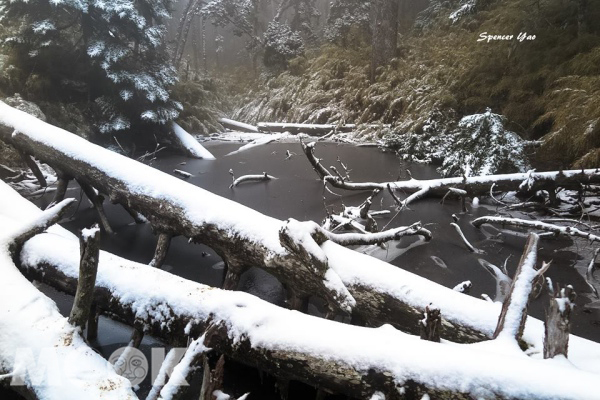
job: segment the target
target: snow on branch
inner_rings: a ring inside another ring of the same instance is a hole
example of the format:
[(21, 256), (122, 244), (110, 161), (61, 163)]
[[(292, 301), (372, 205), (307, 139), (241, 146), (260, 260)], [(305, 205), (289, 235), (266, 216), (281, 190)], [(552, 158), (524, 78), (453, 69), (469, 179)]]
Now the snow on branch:
[(238, 178), (234, 180), (230, 187), (231, 188), (235, 187), (243, 183), (248, 182), (262, 182), (277, 179), (276, 177), (269, 175), (265, 172), (262, 173), (264, 174), (250, 175), (245, 175)]
[(402, 237), (419, 235), (424, 237), (428, 242), (433, 237), (430, 231), (422, 227), (421, 223), (417, 222), (407, 227), (399, 227), (375, 233), (344, 233), (338, 234), (324, 231), (325, 236), (332, 241), (343, 246), (380, 244), (392, 240), (398, 240)]
[[(541, 172), (530, 171), (525, 173), (446, 178), (425, 180), (410, 179), (405, 181), (383, 182), (350, 182), (335, 175), (322, 165), (321, 160), (317, 158), (314, 152), (316, 143), (312, 142), (306, 144), (301, 141), (302, 148), (308, 160), (321, 179), (336, 188), (348, 190), (387, 190), (400, 191), (413, 194), (404, 201), (404, 206), (419, 199), (426, 197), (444, 197), (450, 190), (463, 195), (476, 196), (489, 194), (492, 184), (495, 189), (503, 192), (516, 191), (528, 193), (546, 189), (554, 190), (559, 187), (567, 189), (579, 189), (582, 184), (600, 184), (600, 171), (596, 169)], [(402, 206), (401, 200), (396, 201)], [(456, 192), (460, 189), (464, 192)]]
[(183, 390), (187, 387), (189, 378), (193, 371), (201, 366), (203, 354), (211, 350), (203, 345), (205, 337), (203, 334), (201, 337), (192, 341), (188, 347), (183, 357), (177, 365), (173, 369), (170, 378), (162, 388), (160, 391), (160, 395), (159, 399), (164, 400), (170, 400), (178, 398)]
[(216, 158), (191, 135), (175, 122), (172, 122), (172, 129), (173, 135), (177, 145), (190, 157), (198, 158), (208, 160), (213, 160)]
[[(199, 343), (240, 362), (249, 364), (280, 377), (295, 377), (335, 392), (367, 399), (375, 391), (394, 393), (401, 386), (413, 384), (437, 398), (463, 395), (476, 396), (484, 391), (493, 398), (545, 398), (556, 395), (574, 399), (583, 394), (596, 379), (596, 374), (582, 373), (578, 368), (523, 357), (520, 351), (500, 354), (496, 351), (421, 340), (386, 326), (374, 328), (352, 326), (283, 309), (245, 293), (220, 290), (181, 278), (101, 251), (97, 291), (99, 304), (130, 323), (143, 320), (150, 334), (169, 340), (208, 333)], [(63, 287), (71, 291), (77, 276), (77, 245), (58, 235), (46, 235), (27, 245), (23, 255), (27, 271), (45, 282), (60, 279), (56, 271), (61, 271)], [(546, 379), (547, 374), (564, 374), (567, 383)], [(62, 243), (65, 253), (58, 255), (48, 250)], [(423, 354), (435, 354), (435, 365), (423, 359)], [(160, 311), (166, 306), (170, 311), (169, 316)], [(492, 372), (486, 373), (490, 364), (496, 366)], [(527, 372), (535, 368), (538, 373), (533, 376)], [(435, 317), (432, 307), (428, 307), (431, 318)], [(291, 336), (290, 332), (304, 332)], [(469, 297), (455, 293), (462, 298)]]
[[(209, 245), (225, 257), (241, 271), (250, 266), (258, 266), (273, 274), (284, 283), (297, 289), (299, 295), (316, 295), (323, 298), (329, 305), (344, 309), (351, 297), (355, 302), (352, 312), (374, 326), (385, 324), (416, 333), (421, 313), (430, 302), (439, 306), (444, 317), (444, 338), (462, 342), (472, 342), (491, 337), (496, 326), (498, 310), (496, 305), (464, 295), (369, 256), (345, 248), (327, 239), (319, 245), (310, 234), (297, 236), (307, 243), (298, 242), (298, 246), (308, 246), (316, 256), (318, 248), (326, 258), (328, 269), (317, 273), (309, 259), (287, 249), (282, 245), (279, 232), (287, 223), (267, 216), (135, 161), (101, 148), (61, 129), (42, 122), (26, 114), (0, 103), (0, 138), (31, 153), (74, 178), (84, 177), (116, 203), (127, 204), (134, 210), (147, 216), (154, 228), (159, 231), (175, 233)], [(44, 234), (44, 240), (34, 238), (26, 243), (29, 250), (22, 260), (30, 265), (29, 271), (45, 268), (40, 259), (50, 257), (57, 252), (47, 250), (66, 246), (62, 238)], [(576, 337), (571, 337), (571, 361), (580, 368), (593, 369), (600, 357), (600, 347)], [(523, 339), (533, 346), (541, 346), (544, 331), (541, 321), (529, 318)], [(184, 332), (169, 330), (169, 336), (160, 336), (165, 326), (163, 319), (156, 323), (148, 322), (155, 335), (173, 340), (180, 339)], [(143, 273), (138, 271), (138, 278), (131, 278), (132, 287), (122, 280), (123, 287), (130, 291), (137, 290), (140, 276), (154, 270), (145, 265)], [(65, 252), (61, 252), (47, 268), (64, 265)], [(58, 277), (49, 270), (43, 275), (37, 274), (38, 279), (49, 281)], [(145, 295), (156, 292), (156, 279), (151, 286), (143, 286)], [(157, 315), (156, 309), (139, 310), (149, 318)], [(110, 280), (132, 277), (119, 270)], [(0, 205), (10, 210), (11, 204), (0, 195)], [(195, 288), (194, 292), (214, 292), (215, 289)], [(74, 253), (77, 267), (80, 259), (77, 247)], [(100, 275), (96, 286), (100, 290), (102, 279)], [(345, 289), (352, 296), (343, 295)]]
[(475, 248), (466, 238), (459, 225), (455, 223), (454, 223), (449, 224), (453, 227), (469, 251), (473, 253), (479, 254), (483, 253), (483, 251)]
[(10, 239), (9, 251), (13, 253), (19, 250), (27, 240), (47, 229), (50, 226), (58, 222), (64, 215), (68, 209), (77, 200), (73, 199), (67, 199), (46, 210), (42, 214), (22, 225), (14, 232), (12, 232), (12, 236)]
[(504, 301), (502, 309), (494, 336), (494, 338), (502, 337), (511, 337), (519, 341), (521, 340), (523, 333), (527, 316), (527, 309), (531, 295), (532, 289), (537, 279), (543, 275), (551, 264), (545, 262), (540, 270), (536, 270), (537, 254), (537, 249), (539, 240), (539, 236), (531, 232), (526, 243), (524, 252), (519, 263), (517, 270), (508, 295)]
[(479, 227), (484, 224), (492, 224), (507, 225), (531, 229), (535, 229), (547, 232), (554, 233), (555, 235), (574, 236), (590, 240), (591, 242), (600, 241), (600, 236), (572, 227), (566, 226), (566, 227), (534, 220), (528, 220), (512, 218), (488, 216), (475, 219), (472, 223), (475, 227)]

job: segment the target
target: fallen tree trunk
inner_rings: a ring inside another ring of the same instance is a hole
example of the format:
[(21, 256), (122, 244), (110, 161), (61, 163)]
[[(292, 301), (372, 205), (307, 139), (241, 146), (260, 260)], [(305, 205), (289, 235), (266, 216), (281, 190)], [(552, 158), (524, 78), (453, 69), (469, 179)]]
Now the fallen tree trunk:
[[(58, 220), (72, 200), (66, 200), (44, 213), (35, 213), (36, 218), (26, 223), (18, 222), (14, 218), (30, 218), (31, 214), (23, 210), (27, 208), (15, 203), (11, 205), (12, 216), (0, 215), (0, 271), (2, 278), (0, 282), (0, 383), (9, 387), (28, 399), (63, 400), (95, 399), (99, 398), (120, 400), (137, 399), (128, 380), (119, 376), (107, 366), (106, 361), (86, 344), (77, 328), (71, 325), (59, 312), (56, 304), (25, 279), (13, 262), (25, 240), (44, 230)], [(3, 191), (12, 191), (1, 181)]]
[(331, 132), (352, 132), (357, 126), (353, 124), (340, 125), (328, 124), (306, 124), (284, 123), (271, 123), (261, 122), (257, 124), (258, 131), (262, 132), (279, 133), (288, 132), (294, 135), (301, 133), (304, 133), (313, 136), (325, 135)]
[(217, 121), (226, 128), (235, 131), (258, 133), (259, 131), (256, 126), (236, 121), (226, 118), (221, 118)]
[[(441, 344), (423, 341), (389, 327), (373, 328), (357, 327), (306, 315), (281, 308), (242, 292), (233, 292), (209, 287), (177, 277), (167, 272), (123, 259), (101, 251), (95, 299), (99, 306), (128, 324), (144, 324), (146, 332), (177, 345), (187, 342), (188, 335), (195, 339), (206, 333), (202, 346), (269, 373), (282, 380), (297, 380), (356, 398), (369, 398), (377, 391), (385, 394), (387, 399), (399, 399), (411, 394), (419, 397), (426, 393), (435, 398), (451, 397), (456, 399), (477, 397), (485, 394), (486, 398), (546, 398), (555, 397), (579, 399), (597, 379), (597, 375), (561, 363), (543, 362), (526, 357), (518, 350), (502, 354), (469, 345)], [(21, 255), (23, 270), (30, 278), (40, 280), (69, 293), (74, 293), (77, 280), (77, 246), (75, 241), (55, 234), (38, 236), (27, 243)], [(546, 377), (558, 374), (566, 379), (546, 381)], [(61, 248), (63, 253), (49, 252), (49, 248)], [(435, 364), (427, 360), (435, 354)], [(534, 367), (537, 374), (528, 374)], [(289, 332), (303, 332), (299, 336)], [(489, 369), (489, 365), (495, 365), (494, 371)]]
[[(130, 159), (104, 149), (65, 131), (45, 123), (27, 114), (0, 103), (0, 138), (19, 148), (27, 149), (54, 167), (109, 196), (111, 202), (124, 204), (149, 220), (155, 230), (175, 236), (182, 235), (195, 242), (204, 243), (212, 247), (225, 261), (229, 270), (239, 274), (249, 267), (258, 266), (265, 268), (283, 282), (303, 283), (297, 289), (305, 295), (317, 294), (324, 298), (331, 309), (349, 313), (355, 302), (339, 278), (324, 262), (320, 270), (315, 270), (303, 251), (291, 253), (280, 244), (279, 231), (286, 225), (282, 222), (225, 199)], [(51, 139), (45, 135), (50, 132)]]
[(451, 189), (460, 189), (470, 196), (488, 195), (492, 186), (497, 190), (502, 192), (515, 191), (530, 193), (540, 190), (547, 190), (553, 192), (558, 188), (579, 190), (582, 185), (595, 184), (600, 184), (600, 171), (596, 169), (543, 172), (534, 172), (484, 176), (447, 178), (426, 180), (411, 179), (404, 181), (384, 182), (380, 183), (370, 182), (349, 182), (330, 172), (321, 164), (319, 159), (314, 155), (315, 142), (306, 144), (301, 143), (305, 154), (313, 168), (324, 182), (340, 189), (353, 190), (392, 190), (413, 194), (403, 201), (398, 200), (403, 206), (425, 197), (444, 197)]

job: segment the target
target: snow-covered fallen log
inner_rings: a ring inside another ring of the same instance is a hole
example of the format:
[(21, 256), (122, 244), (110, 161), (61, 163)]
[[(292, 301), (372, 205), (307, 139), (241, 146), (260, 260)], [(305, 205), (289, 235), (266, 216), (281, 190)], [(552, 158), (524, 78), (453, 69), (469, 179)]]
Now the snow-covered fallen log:
[[(212, 288), (177, 277), (167, 272), (101, 252), (96, 295), (97, 305), (130, 324), (144, 322), (147, 332), (175, 343), (185, 343), (188, 336), (195, 338), (205, 334), (203, 346), (270, 373), (281, 379), (298, 380), (356, 398), (369, 398), (378, 391), (393, 399), (400, 394), (413, 394), (417, 398), (427, 393), (434, 398), (461, 398), (465, 397), (546, 399), (551, 398), (576, 399), (584, 397), (596, 384), (599, 375), (583, 371), (559, 360), (542, 360), (539, 355), (527, 356), (517, 347), (497, 347), (503, 345), (489, 342), (467, 345), (448, 343), (432, 343), (398, 331), (387, 325), (377, 328), (366, 328), (343, 324), (283, 309), (245, 293)], [(77, 248), (75, 240), (55, 235), (38, 235), (27, 243), (21, 255), (22, 266), (27, 275), (72, 293), (77, 277)], [(61, 255), (52, 250), (58, 246), (65, 250)]]
[(217, 121), (226, 128), (235, 131), (258, 133), (259, 131), (256, 126), (240, 122), (226, 118), (221, 118)]
[[(410, 332), (418, 333), (418, 323), (425, 308), (432, 302), (438, 306), (444, 319), (442, 337), (461, 342), (477, 341), (492, 337), (495, 328), (499, 309), (497, 305), (467, 296), (381, 261), (345, 248), (329, 240), (319, 243), (307, 231), (300, 228), (289, 231), (289, 223), (268, 217), (232, 201), (220, 197), (142, 164), (101, 148), (61, 129), (52, 126), (0, 103), (0, 134), (0, 138), (32, 152), (41, 159), (97, 187), (115, 202), (125, 204), (144, 215), (158, 232), (174, 235), (182, 235), (212, 247), (227, 262), (228, 274), (237, 275), (250, 266), (257, 266), (265, 269), (301, 296), (311, 295), (324, 298), (332, 309), (349, 310), (371, 327), (387, 323)], [(591, 342), (581, 339), (571, 341), (571, 361), (580, 366), (600, 365), (600, 348)], [(543, 336), (543, 324), (529, 317), (524, 340), (530, 345), (540, 349)], [(290, 233), (297, 244), (296, 251), (289, 244)], [(10, 134), (16, 129), (25, 133)]]
[[(328, 267), (325, 255), (315, 255), (323, 260), (320, 269), (315, 269), (308, 255), (313, 254), (312, 250), (291, 252), (281, 244), (280, 233), (285, 223), (228, 200), (143, 164), (100, 147), (59, 128), (50, 125), (0, 102), (0, 139), (48, 161), (51, 166), (109, 196), (111, 202), (120, 203), (141, 214), (150, 222), (156, 231), (174, 236), (182, 235), (196, 242), (204, 243), (212, 247), (225, 261), (228, 269), (227, 273), (234, 281), (246, 269), (252, 266), (261, 266), (284, 282), (291, 282), (298, 287), (299, 291), (308, 295), (318, 295), (326, 300), (331, 309), (349, 313), (356, 303), (335, 272)], [(318, 247), (315, 241), (308, 240), (306, 246)], [(301, 238), (304, 232), (292, 232)]]
[(460, 189), (470, 196), (477, 196), (489, 194), (491, 187), (501, 192), (518, 191), (529, 193), (534, 193), (539, 190), (547, 190), (553, 193), (558, 188), (573, 189), (578, 190), (582, 185), (595, 184), (600, 184), (600, 170), (596, 169), (543, 172), (534, 172), (466, 177), (445, 178), (426, 180), (409, 179), (405, 181), (383, 182), (352, 182), (342, 179), (324, 167), (314, 153), (315, 141), (307, 144), (302, 143), (303, 150), (313, 168), (324, 182), (340, 189), (353, 190), (386, 190), (403, 192), (412, 194), (403, 201), (398, 200), (401, 206), (405, 206), (410, 203), (425, 197), (443, 197), (452, 189)]
[(259, 132), (264, 132), (279, 133), (288, 132), (293, 135), (303, 133), (313, 136), (325, 135), (331, 132), (352, 132), (357, 126), (353, 124), (340, 125), (328, 124), (306, 124), (284, 123), (273, 123), (261, 122), (257, 124)]
[(249, 150), (255, 147), (268, 144), (285, 137), (285, 134), (281, 134), (271, 135), (269, 136), (258, 138), (242, 146), (238, 149), (234, 151), (227, 154), (226, 156), (237, 154), (241, 152)]
[[(78, 328), (71, 325), (59, 312), (56, 304), (28, 282), (14, 264), (10, 248), (17, 252), (24, 240), (56, 221), (70, 201), (66, 200), (44, 213), (21, 212), (25, 209), (15, 202), (11, 207), (12, 216), (0, 215), (0, 272), (0, 315), (0, 384), (5, 384), (29, 399), (79, 400), (84, 399), (137, 399), (128, 380), (118, 375), (106, 361), (85, 343)], [(33, 214), (35, 219), (26, 223), (16, 220), (31, 218)], [(1, 182), (3, 193), (12, 190)]]
[(174, 122), (172, 124), (173, 141), (174, 140), (176, 146), (180, 148), (187, 156), (195, 158), (210, 160), (214, 160), (216, 158), (191, 135), (180, 126)]

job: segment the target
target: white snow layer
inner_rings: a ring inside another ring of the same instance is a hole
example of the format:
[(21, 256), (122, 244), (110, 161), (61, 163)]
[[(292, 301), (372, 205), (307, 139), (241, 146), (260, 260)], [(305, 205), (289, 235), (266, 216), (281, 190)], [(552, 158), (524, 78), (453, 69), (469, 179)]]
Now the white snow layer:
[[(0, 233), (0, 329), (0, 370), (8, 372), (11, 376), (6, 378), (26, 385), (31, 388), (39, 399), (73, 400), (88, 399), (137, 399), (128, 380), (118, 375), (107, 361), (86, 345), (78, 329), (69, 324), (59, 312), (56, 304), (33, 286), (21, 273), (14, 264), (8, 252), (8, 245), (14, 233), (19, 231), (21, 223), (15, 219), (33, 215), (38, 216), (40, 212), (37, 208), (22, 198), (7, 185), (0, 181), (0, 225), (3, 229)], [(59, 237), (56, 228), (51, 228), (47, 235)]]
[(206, 149), (191, 135), (175, 122), (172, 122), (172, 126), (173, 132), (178, 138), (183, 145), (193, 154), (197, 157), (208, 160), (213, 160), (216, 158)]

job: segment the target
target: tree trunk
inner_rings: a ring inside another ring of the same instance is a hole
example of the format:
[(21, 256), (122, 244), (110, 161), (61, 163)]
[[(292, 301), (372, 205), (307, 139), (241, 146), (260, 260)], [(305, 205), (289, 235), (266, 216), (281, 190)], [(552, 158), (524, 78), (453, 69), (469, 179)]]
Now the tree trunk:
[(398, 27), (398, 18), (399, 0), (372, 0), (372, 6), (374, 17), (372, 27), (373, 25), (371, 64), (371, 81), (374, 82), (376, 78), (376, 72), (377, 68), (388, 63), (395, 55), (397, 45)]
[(578, 36), (580, 36), (587, 31), (587, 24), (586, 19), (588, 11), (588, 0), (578, 0)]
[(183, 11), (178, 25), (177, 32), (175, 40), (175, 45), (173, 51), (173, 59), (172, 61), (174, 65), (178, 65), (177, 62), (181, 46), (185, 47), (184, 30), (185, 26), (187, 22), (190, 17), (190, 11), (197, 0), (188, 0), (188, 1)]

